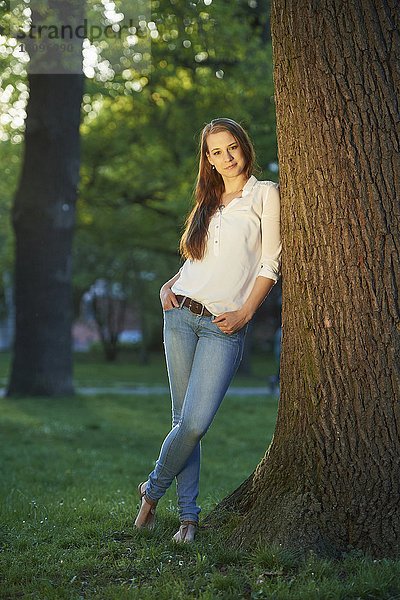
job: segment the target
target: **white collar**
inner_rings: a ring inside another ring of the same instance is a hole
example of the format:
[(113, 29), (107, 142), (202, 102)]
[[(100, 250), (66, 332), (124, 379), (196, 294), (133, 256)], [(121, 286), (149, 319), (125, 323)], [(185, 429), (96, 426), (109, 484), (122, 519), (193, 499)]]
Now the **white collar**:
[(258, 180), (257, 179), (254, 175), (251, 175), (250, 177), (244, 186), (242, 190), (243, 193), (242, 196), (250, 192)]

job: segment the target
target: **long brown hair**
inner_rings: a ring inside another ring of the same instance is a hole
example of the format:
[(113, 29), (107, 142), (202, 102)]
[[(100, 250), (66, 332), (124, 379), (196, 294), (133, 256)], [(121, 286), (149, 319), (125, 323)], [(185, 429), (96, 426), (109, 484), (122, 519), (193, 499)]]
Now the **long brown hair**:
[(201, 260), (205, 252), (207, 233), (210, 219), (219, 206), (220, 198), (225, 189), (223, 179), (216, 169), (213, 169), (207, 157), (208, 150), (207, 143), (207, 137), (211, 134), (226, 131), (231, 133), (241, 148), (245, 158), (245, 166), (244, 171), (247, 177), (251, 176), (255, 161), (255, 154), (253, 145), (248, 135), (241, 125), (228, 118), (218, 118), (213, 120), (204, 127), (200, 135), (199, 168), (194, 195), (195, 199), (195, 204), (185, 223), (185, 229), (180, 242), (180, 252), (183, 257), (192, 260)]

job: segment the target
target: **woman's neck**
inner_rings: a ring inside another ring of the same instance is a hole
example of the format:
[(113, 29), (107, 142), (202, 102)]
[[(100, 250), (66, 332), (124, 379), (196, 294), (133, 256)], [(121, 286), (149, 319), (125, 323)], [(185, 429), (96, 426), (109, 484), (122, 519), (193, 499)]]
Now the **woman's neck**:
[(241, 174), (237, 177), (233, 178), (223, 178), (225, 187), (224, 194), (228, 195), (229, 194), (239, 191), (241, 191), (244, 186), (248, 180), (246, 176)]
[(223, 178), (224, 180), (225, 189), (224, 194), (231, 194), (234, 192), (240, 191), (245, 185), (249, 179), (249, 178), (242, 174), (235, 177)]

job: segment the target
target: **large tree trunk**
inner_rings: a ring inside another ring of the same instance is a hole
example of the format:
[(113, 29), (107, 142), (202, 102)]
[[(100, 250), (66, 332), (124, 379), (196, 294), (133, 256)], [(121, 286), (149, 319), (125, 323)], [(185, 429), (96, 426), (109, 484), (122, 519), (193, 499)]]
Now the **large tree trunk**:
[(16, 237), (15, 294), (16, 308), (16, 333), (12, 371), (7, 395), (64, 395), (73, 393), (71, 335), (72, 313), (71, 288), (71, 256), (75, 209), (79, 172), (79, 129), (81, 100), (83, 91), (83, 74), (30, 74), (29, 78), (30, 90), (27, 112), (24, 158), (22, 172), (13, 210), (13, 221)]
[(234, 512), (241, 517), (231, 536), (232, 543), (248, 545), (262, 540), (336, 556), (349, 545), (377, 556), (398, 556), (400, 549), (400, 366), (399, 256), (400, 142), (399, 135), (400, 55), (398, 3), (393, 0), (367, 0), (312, 2), (301, 0), (272, 0), (272, 26), (283, 241), (283, 328), (281, 370), (281, 394), (274, 440), (252, 476), (217, 507), (216, 515)]

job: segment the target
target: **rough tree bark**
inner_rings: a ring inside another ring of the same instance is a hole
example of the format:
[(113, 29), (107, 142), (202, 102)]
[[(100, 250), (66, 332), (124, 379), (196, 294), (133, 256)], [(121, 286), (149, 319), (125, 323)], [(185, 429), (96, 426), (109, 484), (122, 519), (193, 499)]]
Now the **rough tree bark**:
[(400, 68), (399, 12), (396, 0), (328, 0), (324, 2), (297, 0), (272, 0), (271, 18), (282, 212), (283, 258), (283, 328), (281, 370), (281, 394), (274, 440), (255, 472), (208, 517), (234, 515), (231, 543), (247, 545), (263, 540), (336, 557), (349, 545), (377, 557), (394, 557), (400, 554), (400, 351), (399, 270), (400, 138), (399, 126)]
[(71, 336), (72, 313), (71, 292), (71, 256), (75, 208), (79, 171), (79, 129), (81, 100), (83, 91), (83, 74), (30, 74), (29, 79), (30, 94), (27, 109), (24, 159), (20, 181), (13, 208), (13, 222), (16, 238), (15, 292), (16, 314), (16, 331), (12, 369), (7, 395), (64, 395), (73, 393), (72, 377)]

